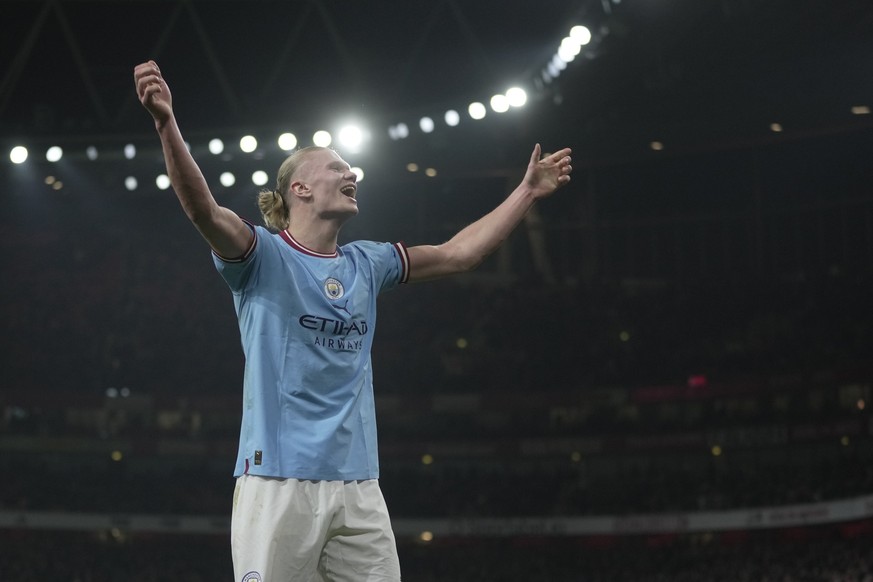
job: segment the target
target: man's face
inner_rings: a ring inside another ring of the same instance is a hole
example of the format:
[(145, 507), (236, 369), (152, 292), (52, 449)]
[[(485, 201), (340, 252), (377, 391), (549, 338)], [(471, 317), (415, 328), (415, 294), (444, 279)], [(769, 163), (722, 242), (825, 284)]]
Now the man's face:
[(335, 152), (331, 150), (320, 150), (308, 154), (297, 173), (294, 182), (301, 182), (309, 188), (312, 202), (318, 215), (324, 218), (348, 218), (358, 213), (358, 208), (356, 198), (356, 176), (351, 170), (349, 165)]

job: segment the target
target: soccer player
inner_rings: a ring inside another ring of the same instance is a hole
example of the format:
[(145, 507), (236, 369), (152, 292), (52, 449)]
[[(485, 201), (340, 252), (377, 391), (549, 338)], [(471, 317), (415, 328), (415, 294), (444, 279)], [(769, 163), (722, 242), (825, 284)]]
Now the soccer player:
[(241, 430), (236, 466), (231, 539), (236, 582), (340, 581), (385, 582), (400, 580), (400, 566), (386, 503), (380, 490), (370, 351), (374, 335), (377, 295), (402, 283), (438, 278), (474, 269), (506, 239), (533, 204), (570, 181), (571, 163), (569, 147), (543, 157), (539, 143), (534, 148), (523, 180), (501, 204), (442, 244), (406, 248), (403, 244), (360, 241), (338, 246), (338, 235), (345, 222), (358, 213), (356, 175), (335, 150), (310, 146), (293, 152), (279, 167), (275, 189), (262, 191), (257, 201), (267, 227), (253, 225), (216, 202), (196, 162), (187, 149), (173, 111), (171, 93), (156, 62), (150, 61), (135, 66), (134, 77), (139, 100), (153, 118), (171, 182), (182, 208), (211, 248), (214, 264), (232, 291), (245, 357)]

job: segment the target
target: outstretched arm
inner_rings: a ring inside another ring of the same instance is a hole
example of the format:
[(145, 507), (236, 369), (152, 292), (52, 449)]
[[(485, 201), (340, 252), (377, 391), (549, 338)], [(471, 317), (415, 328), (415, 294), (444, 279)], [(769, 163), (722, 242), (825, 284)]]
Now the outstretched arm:
[(570, 181), (571, 166), (570, 147), (541, 158), (541, 145), (536, 144), (522, 182), (503, 202), (488, 214), (463, 229), (448, 241), (440, 245), (415, 246), (408, 249), (410, 268), (410, 281), (421, 281), (473, 270), (507, 238), (537, 200), (547, 197), (557, 189)]
[(152, 116), (161, 141), (166, 166), (171, 183), (185, 213), (216, 253), (222, 257), (235, 258), (242, 256), (250, 247), (253, 235), (250, 228), (232, 211), (218, 205), (211, 193), (203, 175), (187, 148), (173, 112), (171, 92), (154, 60), (135, 66), (134, 79), (139, 100)]

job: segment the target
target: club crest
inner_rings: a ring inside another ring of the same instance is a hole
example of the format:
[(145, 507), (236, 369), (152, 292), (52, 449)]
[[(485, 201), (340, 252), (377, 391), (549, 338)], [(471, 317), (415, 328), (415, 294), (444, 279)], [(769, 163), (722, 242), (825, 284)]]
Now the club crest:
[(324, 289), (326, 296), (330, 299), (337, 299), (341, 298), (344, 294), (344, 288), (341, 282), (334, 278), (328, 278), (324, 284)]

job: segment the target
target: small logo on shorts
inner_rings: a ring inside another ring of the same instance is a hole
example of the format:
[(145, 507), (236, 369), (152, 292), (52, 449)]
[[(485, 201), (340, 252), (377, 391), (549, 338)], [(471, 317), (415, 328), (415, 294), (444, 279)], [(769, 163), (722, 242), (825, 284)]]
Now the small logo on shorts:
[(241, 582), (261, 582), (262, 578), (260, 574), (256, 571), (252, 571), (244, 575)]
[(338, 280), (334, 278), (328, 278), (324, 284), (324, 290), (328, 298), (333, 299), (337, 299), (341, 298), (344, 294), (344, 289), (342, 283)]

